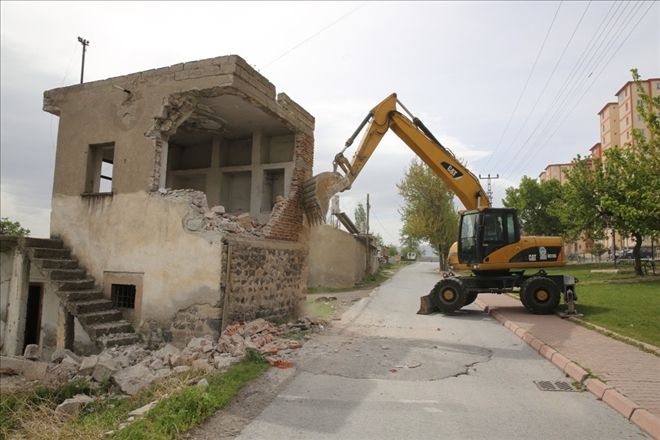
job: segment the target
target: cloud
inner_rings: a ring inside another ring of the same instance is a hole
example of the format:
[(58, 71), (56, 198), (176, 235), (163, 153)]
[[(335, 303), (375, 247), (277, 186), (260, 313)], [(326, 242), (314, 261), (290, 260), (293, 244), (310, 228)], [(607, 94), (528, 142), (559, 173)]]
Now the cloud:
[(0, 187), (0, 198), (1, 202), (0, 209), (0, 216), (4, 218), (6, 217), (13, 221), (17, 221), (24, 227), (30, 229), (31, 236), (45, 238), (50, 237), (50, 207), (36, 206), (30, 202), (30, 192), (22, 188), (3, 183)]

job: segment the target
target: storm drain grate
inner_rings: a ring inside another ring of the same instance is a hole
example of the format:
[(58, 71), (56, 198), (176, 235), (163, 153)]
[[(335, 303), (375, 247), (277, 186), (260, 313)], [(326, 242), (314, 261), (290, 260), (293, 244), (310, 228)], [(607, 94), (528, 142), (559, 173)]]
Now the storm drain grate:
[(566, 382), (562, 381), (533, 381), (541, 391), (560, 391), (573, 392), (577, 391), (572, 385)]

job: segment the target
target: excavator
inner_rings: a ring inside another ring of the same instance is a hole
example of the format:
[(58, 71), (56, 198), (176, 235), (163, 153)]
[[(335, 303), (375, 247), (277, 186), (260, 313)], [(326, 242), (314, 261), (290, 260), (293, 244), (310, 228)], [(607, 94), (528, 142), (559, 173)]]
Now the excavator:
[[(462, 271), (469, 275), (457, 275), (451, 271), (445, 272), (429, 293), (421, 298), (420, 314), (440, 313), (450, 314), (475, 301), (479, 293), (506, 293), (519, 291), (520, 301), (529, 312), (536, 314), (552, 314), (557, 308), (563, 294), (570, 313), (574, 313), (576, 279), (568, 275), (552, 275), (545, 272), (546, 268), (566, 265), (562, 237), (526, 236), (522, 234), (516, 210), (511, 208), (494, 208), (478, 180), (453, 154), (436, 139), (426, 126), (403, 105), (394, 92), (371, 110), (334, 159), (332, 172), (324, 172), (314, 176), (303, 185), (303, 204), (310, 224), (322, 223), (326, 216), (330, 200), (335, 194), (349, 189), (387, 132), (391, 130), (454, 192), (465, 208), (460, 214), (458, 241), (449, 248), (448, 263), (451, 270)], [(367, 129), (351, 161), (343, 153), (352, 145), (358, 135), (368, 125)], [(525, 274), (528, 269), (538, 269), (533, 274)]]

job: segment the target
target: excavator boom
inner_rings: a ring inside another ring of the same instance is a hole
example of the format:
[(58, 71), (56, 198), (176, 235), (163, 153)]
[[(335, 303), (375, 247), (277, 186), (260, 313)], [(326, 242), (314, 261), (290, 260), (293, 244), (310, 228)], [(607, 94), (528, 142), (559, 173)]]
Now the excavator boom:
[[(334, 171), (318, 174), (305, 184), (303, 201), (309, 220), (313, 223), (322, 222), (327, 212), (330, 200), (334, 194), (349, 189), (385, 135), (390, 129), (434, 171), (457, 196), (467, 210), (490, 208), (491, 203), (476, 177), (457, 159), (451, 151), (443, 146), (431, 133), (418, 118), (414, 117), (397, 99), (397, 95), (393, 93), (372, 109), (353, 135), (347, 141), (344, 149), (336, 155), (333, 163)], [(350, 163), (343, 154), (366, 125), (369, 125)], [(397, 110), (398, 103), (410, 118)]]

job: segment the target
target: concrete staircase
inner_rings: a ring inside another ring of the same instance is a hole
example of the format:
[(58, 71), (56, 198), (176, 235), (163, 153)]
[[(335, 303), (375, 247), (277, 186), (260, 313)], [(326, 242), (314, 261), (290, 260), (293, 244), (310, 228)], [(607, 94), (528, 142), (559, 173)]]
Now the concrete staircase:
[(92, 341), (101, 349), (110, 346), (127, 345), (140, 342), (140, 337), (135, 331), (131, 323), (122, 319), (122, 312), (113, 306), (112, 302), (104, 297), (102, 290), (96, 287), (94, 278), (86, 274), (85, 270), (80, 267), (78, 261), (71, 256), (70, 250), (64, 247), (61, 240), (50, 239), (26, 238), (24, 244), (31, 263), (38, 267), (47, 279), (57, 287), (57, 293), (61, 302), (72, 315), (76, 317)]

